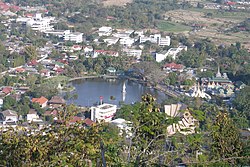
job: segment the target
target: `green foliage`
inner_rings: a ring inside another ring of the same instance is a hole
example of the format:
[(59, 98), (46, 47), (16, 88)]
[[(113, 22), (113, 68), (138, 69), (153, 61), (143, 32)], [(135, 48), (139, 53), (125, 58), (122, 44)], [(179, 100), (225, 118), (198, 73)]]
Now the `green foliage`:
[(213, 126), (212, 137), (213, 141), (212, 146), (212, 151), (214, 158), (227, 158), (240, 155), (242, 151), (242, 144), (240, 141), (239, 131), (238, 130), (233, 123), (233, 121), (229, 118), (227, 113), (219, 113), (217, 116), (216, 121)]
[(236, 95), (236, 97), (233, 102), (236, 107), (236, 108), (239, 112), (240, 115), (245, 116), (246, 116), (248, 121), (250, 121), (250, 100), (249, 102), (250, 96), (250, 87), (248, 86), (244, 88)]

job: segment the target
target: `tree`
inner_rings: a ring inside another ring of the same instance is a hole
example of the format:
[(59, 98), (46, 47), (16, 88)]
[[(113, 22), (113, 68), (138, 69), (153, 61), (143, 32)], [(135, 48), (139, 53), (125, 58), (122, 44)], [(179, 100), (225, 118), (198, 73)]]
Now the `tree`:
[(236, 157), (240, 155), (242, 151), (242, 143), (240, 142), (240, 138), (238, 129), (235, 126), (233, 122), (229, 117), (227, 113), (222, 112), (217, 115), (216, 120), (212, 128), (212, 150), (212, 155), (215, 159), (222, 158), (227, 158), (236, 156)]
[(244, 117), (245, 115), (247, 118), (248, 122), (250, 122), (250, 100), (249, 102), (250, 96), (250, 87), (248, 86), (244, 88), (236, 95), (236, 97), (233, 102), (233, 103), (238, 111), (239, 111), (239, 114)]
[(37, 54), (36, 47), (35, 47), (31, 45), (30, 46), (26, 46), (24, 50), (26, 62), (27, 61), (33, 60), (37, 59)]
[[(28, 130), (19, 126), (19, 130), (10, 129), (3, 133), (3, 130), (0, 137), (0, 164), (6, 166), (93, 166), (99, 166), (104, 164), (104, 159), (108, 166), (118, 165), (122, 162), (117, 155), (119, 148), (117, 144), (119, 143), (118, 131), (116, 127), (109, 127), (109, 125), (105, 123), (100, 124), (96, 124), (88, 128), (83, 128), (82, 123), (84, 122), (79, 122), (73, 125), (69, 125), (69, 121), (77, 110), (69, 110), (67, 107), (59, 111), (60, 116), (57, 118), (61, 118), (61, 124), (57, 124), (56, 126), (46, 127), (38, 131)], [(63, 117), (66, 113), (67, 117)], [(101, 152), (105, 152), (102, 156)]]

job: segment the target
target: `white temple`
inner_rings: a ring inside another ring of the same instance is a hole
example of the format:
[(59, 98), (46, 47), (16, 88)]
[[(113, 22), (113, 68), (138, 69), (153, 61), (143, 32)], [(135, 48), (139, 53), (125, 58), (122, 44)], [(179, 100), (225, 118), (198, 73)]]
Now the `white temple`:
[(198, 97), (207, 99), (211, 99), (211, 96), (209, 94), (205, 93), (204, 89), (201, 87), (200, 86), (199, 81), (197, 85), (195, 84), (194, 90), (192, 94), (191, 93), (191, 97)]

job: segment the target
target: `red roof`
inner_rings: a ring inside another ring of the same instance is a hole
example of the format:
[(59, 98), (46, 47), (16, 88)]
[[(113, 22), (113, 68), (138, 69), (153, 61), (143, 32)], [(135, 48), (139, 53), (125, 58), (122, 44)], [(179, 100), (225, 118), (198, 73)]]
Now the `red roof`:
[(229, 1), (225, 4), (230, 5), (235, 5), (237, 3), (235, 2)]
[(91, 119), (87, 118), (84, 120), (84, 121), (86, 125), (90, 126), (94, 123)]
[(72, 118), (69, 122), (72, 123), (80, 122), (82, 119), (83, 118), (75, 116), (73, 117)]
[(167, 63), (169, 64), (165, 64), (164, 67), (165, 68), (178, 69), (182, 69), (183, 67), (183, 65), (181, 64), (171, 63)]
[(11, 93), (12, 89), (11, 87), (4, 87), (2, 90), (3, 93), (7, 94)]
[(30, 17), (30, 18), (34, 16), (32, 15), (34, 14), (29, 13), (25, 14), (26, 17)]
[(46, 115), (52, 115), (56, 117), (58, 113), (59, 112), (55, 109), (54, 109), (50, 111), (47, 111), (43, 114)]
[(30, 66), (36, 66), (38, 64), (37, 60), (32, 60), (27, 64)]
[(58, 73), (63, 73), (64, 71), (65, 70), (61, 68), (57, 68), (55, 71)]
[(39, 98), (32, 98), (32, 102), (35, 103), (40, 103), (38, 104), (42, 105), (48, 101), (48, 99), (42, 96)]
[(25, 69), (23, 68), (17, 68), (14, 70), (18, 73), (26, 72), (25, 71)]

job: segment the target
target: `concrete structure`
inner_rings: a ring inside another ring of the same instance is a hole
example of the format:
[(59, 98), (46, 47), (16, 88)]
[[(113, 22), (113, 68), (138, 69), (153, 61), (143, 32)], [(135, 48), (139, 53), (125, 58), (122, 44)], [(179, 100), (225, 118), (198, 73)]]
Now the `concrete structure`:
[(107, 42), (107, 46), (113, 45), (117, 43), (119, 40), (119, 38), (115, 37), (108, 37), (110, 38), (103, 39), (106, 44)]
[(82, 43), (83, 41), (83, 33), (77, 32), (70, 32), (70, 30), (66, 30), (64, 33), (64, 40), (67, 41), (71, 41), (77, 43)]
[(104, 103), (105, 104), (97, 105), (99, 106), (94, 106), (90, 108), (91, 110), (91, 120), (95, 122), (105, 121), (106, 122), (110, 122), (114, 116), (116, 112), (117, 108), (117, 106), (116, 105)]
[(187, 51), (187, 46), (181, 46), (183, 45), (179, 46), (178, 48), (171, 48), (167, 51), (166, 56), (171, 56), (173, 60), (175, 60), (178, 53), (182, 51), (183, 50)]
[(145, 41), (150, 41), (150, 42), (158, 44), (160, 46), (169, 46), (171, 41), (170, 37), (168, 36), (167, 36), (164, 38), (161, 37), (161, 34), (153, 34), (155, 35), (151, 35), (148, 37), (143, 36), (145, 35), (140, 36), (139, 42), (142, 43), (147, 42)]
[(123, 49), (123, 52), (127, 54), (127, 56), (132, 56), (138, 58), (136, 59), (140, 59), (142, 54), (142, 50), (138, 49)]
[(195, 129), (198, 124), (198, 122), (191, 114), (187, 109), (187, 106), (183, 104), (173, 104), (169, 105), (164, 105), (165, 113), (170, 117), (179, 117), (181, 120), (167, 127), (167, 131), (169, 136), (173, 135), (178, 132), (184, 135), (195, 133)]
[(130, 47), (135, 43), (136, 39), (128, 37), (124, 38), (121, 38), (119, 41), (122, 46), (126, 47)]
[(42, 17), (42, 14), (41, 13), (37, 13), (34, 17), (30, 18), (20, 17), (16, 19), (16, 22), (21, 22), (25, 24), (30, 27), (31, 27), (32, 30), (37, 31), (43, 32), (50, 31), (54, 30), (53, 26), (50, 24), (56, 19), (53, 17)]
[(98, 35), (101, 36), (110, 36), (112, 33), (112, 27), (108, 27), (104, 26), (102, 28), (101, 26), (98, 30)]
[(183, 50), (187, 51), (187, 46), (181, 46), (183, 45), (179, 46), (178, 48), (170, 48), (167, 52), (166, 50), (159, 53), (155, 53), (155, 59), (157, 62), (161, 62), (162, 61), (168, 57), (171, 57), (174, 61), (176, 58), (177, 54)]

